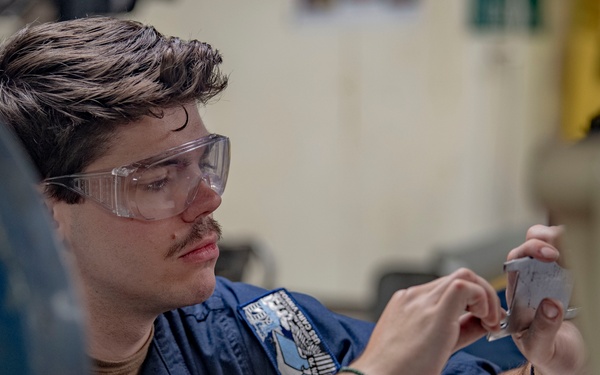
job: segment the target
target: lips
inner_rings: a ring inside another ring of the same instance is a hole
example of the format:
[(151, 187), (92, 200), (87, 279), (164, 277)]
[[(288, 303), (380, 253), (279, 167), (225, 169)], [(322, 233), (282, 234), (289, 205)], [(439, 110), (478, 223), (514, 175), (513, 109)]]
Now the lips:
[[(166, 253), (165, 258), (180, 257), (192, 251), (197, 250), (210, 243), (217, 243), (221, 236), (221, 229), (218, 223), (211, 216), (207, 216), (195, 222), (186, 236), (172, 244)], [(177, 238), (173, 235), (173, 239)]]
[(203, 245), (194, 248), (188, 251), (178, 258), (187, 262), (200, 263), (212, 261), (217, 259), (219, 254), (219, 250), (216, 242), (210, 242)]
[(212, 260), (217, 258), (219, 254), (217, 243), (219, 237), (216, 233), (212, 232), (204, 237), (199, 243), (191, 245), (187, 249), (183, 251), (179, 258), (188, 261), (199, 262), (203, 262)]

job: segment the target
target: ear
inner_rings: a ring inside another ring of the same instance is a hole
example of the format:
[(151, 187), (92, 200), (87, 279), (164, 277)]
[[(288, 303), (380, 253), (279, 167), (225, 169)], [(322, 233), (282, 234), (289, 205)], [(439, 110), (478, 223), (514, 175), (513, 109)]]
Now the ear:
[(40, 193), (43, 201), (50, 214), (50, 217), (53, 223), (60, 240), (64, 242), (66, 238), (66, 228), (68, 228), (68, 221), (69, 215), (68, 204), (51, 197), (44, 193), (44, 187), (38, 185), (38, 190)]

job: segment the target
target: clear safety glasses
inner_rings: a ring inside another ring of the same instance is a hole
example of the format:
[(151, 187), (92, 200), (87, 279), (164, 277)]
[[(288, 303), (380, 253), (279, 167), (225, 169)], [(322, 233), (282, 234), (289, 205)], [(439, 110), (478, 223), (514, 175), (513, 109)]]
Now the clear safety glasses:
[(134, 218), (141, 220), (158, 220), (178, 215), (191, 205), (195, 198), (201, 183), (204, 183), (221, 196), (224, 191), (228, 175), (230, 156), (230, 145), (228, 137), (212, 134), (205, 137), (180, 145), (155, 156), (134, 163), (109, 170), (48, 178), (42, 182), (46, 185), (59, 185), (95, 202), (118, 216)]

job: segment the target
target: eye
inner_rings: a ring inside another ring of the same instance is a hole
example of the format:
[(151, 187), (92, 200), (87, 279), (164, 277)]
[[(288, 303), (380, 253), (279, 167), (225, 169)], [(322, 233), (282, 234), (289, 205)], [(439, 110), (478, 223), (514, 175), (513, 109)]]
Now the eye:
[(158, 192), (165, 191), (171, 184), (177, 173), (176, 169), (171, 166), (162, 167), (158, 168), (154, 168), (150, 170), (145, 172), (137, 182), (137, 189), (142, 192), (147, 193)]
[(152, 192), (158, 192), (164, 190), (166, 186), (171, 182), (170, 178), (166, 177), (161, 179), (160, 179), (147, 183), (143, 183), (142, 185), (142, 189), (143, 191)]
[(201, 160), (198, 166), (199, 166), (200, 170), (202, 171), (211, 170), (215, 170), (216, 168), (216, 163), (215, 163), (210, 160)]

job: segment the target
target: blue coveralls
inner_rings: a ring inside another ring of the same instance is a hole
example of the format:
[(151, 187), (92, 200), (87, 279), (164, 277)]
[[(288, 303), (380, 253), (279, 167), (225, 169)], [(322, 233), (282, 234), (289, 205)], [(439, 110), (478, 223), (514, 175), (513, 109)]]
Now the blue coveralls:
[[(265, 353), (265, 349), (238, 311), (238, 306), (261, 296), (269, 291), (243, 283), (235, 283), (218, 277), (214, 294), (206, 302), (196, 305), (177, 309), (160, 315), (155, 322), (155, 335), (142, 369), (142, 374), (199, 375), (203, 374), (244, 375), (276, 375), (277, 371)], [(312, 297), (297, 293), (292, 293), (299, 306), (309, 318), (332, 354), (342, 366), (347, 365), (359, 355), (366, 345), (373, 328), (373, 324), (333, 313)], [(460, 352), (451, 357), (443, 373), (447, 375), (457, 374), (468, 375), (496, 374), (500, 371), (498, 367), (488, 362), (465, 353)]]

